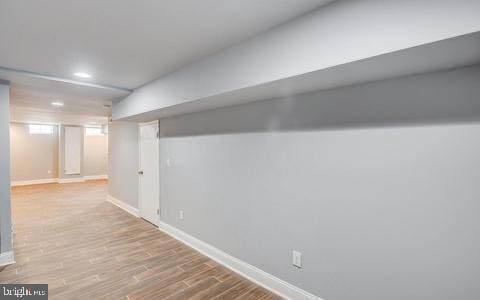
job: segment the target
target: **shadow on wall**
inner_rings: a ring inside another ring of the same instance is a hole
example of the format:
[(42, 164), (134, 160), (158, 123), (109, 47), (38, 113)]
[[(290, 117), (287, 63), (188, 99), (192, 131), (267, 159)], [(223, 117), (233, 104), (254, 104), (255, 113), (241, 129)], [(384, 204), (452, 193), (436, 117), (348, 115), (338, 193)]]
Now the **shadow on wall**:
[(311, 131), (334, 129), (350, 129), (372, 127), (387, 127), (449, 123), (480, 122), (480, 64), (446, 71), (397, 78), (354, 86), (299, 95), (288, 98), (276, 99), (172, 117), (161, 120), (161, 136), (166, 137), (263, 132)]

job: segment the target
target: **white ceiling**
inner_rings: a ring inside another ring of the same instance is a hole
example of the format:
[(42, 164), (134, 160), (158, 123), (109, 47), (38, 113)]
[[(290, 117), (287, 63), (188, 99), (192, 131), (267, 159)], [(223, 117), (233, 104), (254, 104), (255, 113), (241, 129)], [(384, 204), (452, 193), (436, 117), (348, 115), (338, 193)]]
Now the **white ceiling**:
[(125, 0), (88, 0), (76, 1), (54, 0), (42, 1), (20, 0), (0, 0), (0, 66), (44, 74), (64, 78), (72, 78), (73, 73), (79, 71), (90, 72), (93, 76), (91, 82), (133, 89), (160, 76), (212, 53), (241, 41), (332, 1), (328, 0)]
[(79, 85), (69, 83), (54, 81), (13, 74), (4, 73), (0, 68), (0, 78), (8, 79), (11, 83), (11, 89), (10, 93), (11, 101), (11, 105), (17, 107), (24, 107), (40, 109), (53, 108), (50, 102), (60, 102), (64, 103), (64, 107), (55, 107), (55, 111), (73, 114), (75, 113), (92, 115), (97, 116), (108, 116), (111, 108), (107, 108), (103, 105), (110, 105), (115, 101), (127, 95), (128, 92), (119, 91)]
[(98, 116), (86, 115), (77, 113), (73, 114), (65, 113), (60, 113), (50, 110), (31, 108), (10, 107), (10, 121), (13, 122), (35, 124), (60, 124), (71, 125), (94, 126), (104, 125), (108, 124), (108, 117), (104, 116)]
[[(5, 79), (11, 82), (10, 96), (11, 120), (16, 122), (41, 123), (56, 123), (83, 125), (87, 125), (92, 122), (103, 124), (107, 122), (107, 118), (111, 113), (111, 107), (112, 103), (128, 95), (127, 91), (75, 84), (62, 81), (56, 81), (21, 73), (6, 71), (0, 68), (0, 78)], [(60, 102), (64, 103), (64, 107), (55, 107), (50, 104), (53, 102)]]
[[(332, 1), (328, 0), (161, 0), (91, 0), (75, 1), (55, 0), (41, 1), (19, 0), (0, 0), (0, 78), (11, 81), (11, 121), (28, 122), (86, 124), (92, 122), (105, 123), (112, 110), (103, 107), (128, 95), (129, 91), (173, 70), (262, 32)], [(74, 78), (73, 72), (89, 72), (93, 78), (84, 80)], [(67, 81), (72, 79), (80, 82), (117, 87), (122, 89), (81, 85)], [(65, 105), (59, 108), (50, 106), (52, 101), (62, 101)]]

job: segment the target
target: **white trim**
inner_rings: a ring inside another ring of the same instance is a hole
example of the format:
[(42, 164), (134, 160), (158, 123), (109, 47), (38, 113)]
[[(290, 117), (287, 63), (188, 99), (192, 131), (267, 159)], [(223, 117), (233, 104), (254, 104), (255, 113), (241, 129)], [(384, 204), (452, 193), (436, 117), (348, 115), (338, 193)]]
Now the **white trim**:
[(0, 253), (0, 267), (8, 265), (13, 264), (15, 263), (14, 256), (14, 255), (13, 251), (8, 251), (10, 252)]
[(58, 183), (58, 178), (51, 178), (47, 179), (29, 180), (16, 181), (12, 181), (11, 184), (11, 186), (19, 186), (32, 185), (43, 184), (54, 183)]
[(138, 209), (133, 207), (114, 197), (110, 195), (107, 195), (106, 201), (111, 203), (138, 218), (139, 216), (139, 211)]
[(58, 183), (62, 184), (65, 183), (72, 183), (85, 182), (85, 178), (83, 177), (77, 177), (73, 178), (60, 178), (58, 179)]
[(305, 300), (321, 300), (320, 298), (259, 269), (228, 254), (180, 230), (161, 221), (159, 223), (159, 229), (169, 235), (193, 248), (199, 252), (205, 255), (235, 272), (282, 297), (286, 299)]
[(108, 179), (108, 175), (91, 175), (87, 176), (84, 176), (83, 178), (88, 181), (89, 180), (95, 180)]
[(108, 179), (108, 175), (91, 175), (89, 176), (80, 177), (72, 178), (53, 178), (45, 179), (29, 180), (15, 181), (11, 181), (11, 186), (16, 186), (35, 185), (39, 184), (58, 183), (65, 183), (82, 182), (90, 180), (95, 180)]

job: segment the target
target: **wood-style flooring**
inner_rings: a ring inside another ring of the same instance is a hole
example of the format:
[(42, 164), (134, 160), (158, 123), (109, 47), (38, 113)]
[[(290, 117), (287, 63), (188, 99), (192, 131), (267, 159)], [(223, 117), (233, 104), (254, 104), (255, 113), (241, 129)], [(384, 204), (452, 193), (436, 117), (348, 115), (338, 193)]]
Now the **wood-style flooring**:
[(280, 299), (279, 297), (243, 278), (162, 232), (148, 222), (134, 217), (115, 206), (105, 201), (107, 190), (106, 181), (90, 181), (83, 183), (37, 185), (12, 188), (12, 204), (13, 208), (15, 264), (0, 269), (0, 283), (49, 283), (49, 299), (253, 299)]

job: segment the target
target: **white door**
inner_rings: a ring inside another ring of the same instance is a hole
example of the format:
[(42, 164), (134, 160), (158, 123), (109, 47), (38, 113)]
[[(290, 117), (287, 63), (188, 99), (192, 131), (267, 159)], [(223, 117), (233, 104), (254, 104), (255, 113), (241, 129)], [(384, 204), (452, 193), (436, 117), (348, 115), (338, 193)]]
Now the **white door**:
[(153, 224), (158, 225), (159, 217), (159, 156), (158, 127), (158, 122), (139, 125), (140, 139), (140, 158), (139, 181), (139, 197), (140, 201), (139, 205), (140, 212), (140, 216)]

